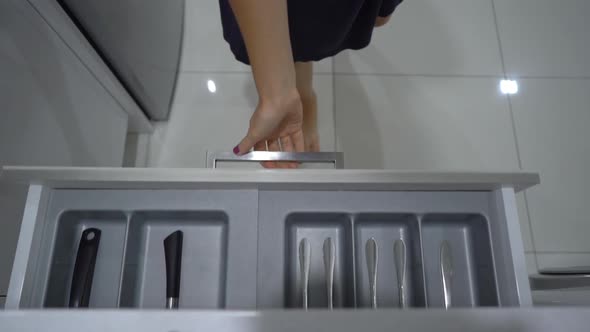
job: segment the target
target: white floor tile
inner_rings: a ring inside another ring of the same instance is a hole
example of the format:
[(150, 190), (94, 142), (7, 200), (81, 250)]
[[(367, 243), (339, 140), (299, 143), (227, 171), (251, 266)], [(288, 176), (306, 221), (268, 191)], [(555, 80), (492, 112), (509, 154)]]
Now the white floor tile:
[(562, 254), (558, 253), (537, 253), (538, 267), (540, 270), (554, 268), (582, 267), (590, 267), (590, 252), (588, 253), (566, 253)]
[[(168, 122), (157, 124), (150, 141), (148, 164), (152, 167), (205, 167), (206, 151), (231, 151), (246, 133), (250, 117), (257, 103), (257, 96), (251, 75), (247, 73), (217, 74), (183, 73), (180, 78), (176, 99)], [(319, 122), (322, 151), (334, 151), (334, 137), (332, 91), (332, 77), (324, 75), (316, 75), (314, 84), (319, 98)], [(211, 93), (208, 88), (208, 81), (215, 82), (216, 93)]]
[(590, 121), (590, 81), (578, 80), (551, 80), (529, 79), (520, 81), (520, 93), (512, 97), (516, 128), (523, 168), (540, 171), (541, 184), (528, 190), (527, 195), (536, 251), (561, 252), (565, 251), (576, 252), (590, 252), (590, 242), (588, 236), (590, 229), (586, 211), (590, 201), (590, 178), (587, 173), (590, 168), (590, 138), (588, 128)]
[(525, 76), (565, 76), (569, 77), (590, 76), (590, 38), (588, 32), (590, 28), (590, 22), (587, 17), (590, 12), (590, 2), (583, 0), (565, 0), (561, 1), (547, 0), (494, 0), (495, 4), (504, 59), (508, 75), (514, 77)]
[(335, 86), (337, 148), (345, 153), (347, 168), (428, 169), (514, 170), (518, 168), (515, 145), (507, 100), (497, 92), (497, 80), (478, 78), (442, 78), (336, 75)]
[(335, 73), (393, 73), (431, 75), (494, 75), (503, 76), (499, 47), (494, 22), (492, 5), (489, 0), (409, 0), (399, 6), (389, 23), (383, 27), (375, 29), (372, 42), (368, 47), (361, 51), (348, 51), (335, 57)]
[[(250, 68), (235, 59), (228, 45), (223, 37), (219, 6), (219, 2), (215, 0), (187, 0), (186, 5), (184, 43), (181, 70), (186, 71), (215, 72), (233, 72), (238, 71), (249, 72)], [(316, 64), (314, 71), (324, 73), (332, 73), (332, 59), (327, 59)]]

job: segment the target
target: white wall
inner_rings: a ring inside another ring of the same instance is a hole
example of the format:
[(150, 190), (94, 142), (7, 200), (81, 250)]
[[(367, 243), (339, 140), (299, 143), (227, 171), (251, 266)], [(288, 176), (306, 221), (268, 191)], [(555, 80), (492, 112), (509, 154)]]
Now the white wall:
[[(316, 66), (315, 83), (320, 100), (322, 150), (342, 150), (349, 168), (512, 170), (520, 168), (540, 171), (543, 184), (518, 197), (520, 218), (530, 272), (542, 267), (569, 265), (590, 265), (590, 221), (585, 216), (585, 208), (590, 202), (590, 178), (584, 170), (590, 169), (590, 135), (585, 128), (590, 122), (590, 24), (586, 19), (590, 4), (583, 0), (565, 0), (560, 2), (545, 0), (407, 0), (399, 7), (389, 25), (376, 30), (372, 45), (359, 52), (345, 52)], [(158, 125), (149, 145), (148, 165), (155, 166), (203, 167), (206, 149), (229, 151), (243, 135), (256, 100), (248, 68), (235, 61), (222, 37), (217, 1), (187, 0), (186, 27), (181, 76), (170, 121)], [(516, 79), (521, 90), (514, 96), (501, 95), (498, 86), (502, 78)], [(216, 82), (217, 93), (210, 93), (207, 89), (207, 80)]]
[[(590, 135), (585, 128), (590, 122), (590, 39), (587, 34), (590, 26), (585, 17), (590, 11), (588, 2), (581, 0), (552, 1), (544, 0), (408, 0), (400, 7), (389, 25), (376, 31), (373, 44), (361, 52), (345, 52), (335, 58), (335, 97), (337, 148), (343, 151), (353, 167), (435, 169), (439, 168), (500, 169), (520, 168), (541, 171), (542, 184), (518, 198), (522, 230), (530, 270), (536, 270), (535, 253), (540, 268), (573, 265), (590, 265), (590, 222), (583, 212), (590, 201), (590, 194), (586, 189), (590, 184), (590, 178), (586, 172), (590, 167)], [(520, 90), (518, 94), (508, 97), (498, 92), (498, 82), (505, 77), (518, 80)], [(363, 141), (358, 139), (358, 131), (365, 133)], [(372, 145), (375, 149), (362, 149)]]
[[(87, 166), (121, 166), (127, 127), (127, 114), (72, 51), (28, 2), (19, 0), (2, 0), (0, 4), (0, 165), (64, 165)], [(0, 193), (0, 296), (5, 295), (19, 228), (26, 189), (19, 186), (1, 185)]]
[(590, 266), (590, 242), (584, 234), (590, 234), (590, 220), (585, 211), (590, 202), (590, 174), (590, 133), (587, 129), (590, 119), (590, 38), (588, 33), (590, 26), (587, 16), (590, 11), (590, 3), (583, 0), (569, 0), (557, 2), (546, 0), (495, 0), (499, 32), (502, 43), (506, 74), (511, 77), (520, 78), (521, 92), (511, 99), (514, 121), (523, 168), (540, 170), (543, 184), (527, 192), (532, 229), (532, 249), (536, 254), (539, 268), (574, 266)]

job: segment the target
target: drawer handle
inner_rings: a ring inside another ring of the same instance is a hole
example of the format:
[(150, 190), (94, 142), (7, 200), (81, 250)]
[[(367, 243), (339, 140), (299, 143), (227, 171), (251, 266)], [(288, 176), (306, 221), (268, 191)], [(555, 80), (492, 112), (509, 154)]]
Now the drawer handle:
[(211, 152), (207, 151), (207, 168), (217, 168), (217, 162), (222, 161), (249, 162), (276, 161), (285, 161), (307, 163), (333, 163), (335, 169), (342, 169), (344, 160), (342, 152), (286, 152), (264, 151), (253, 151), (243, 155), (238, 156), (231, 152)]

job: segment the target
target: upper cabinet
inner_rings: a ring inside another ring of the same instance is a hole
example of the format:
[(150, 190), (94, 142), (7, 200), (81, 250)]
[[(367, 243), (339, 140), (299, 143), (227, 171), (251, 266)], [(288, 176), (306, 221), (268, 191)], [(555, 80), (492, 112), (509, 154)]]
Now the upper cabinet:
[(126, 0), (91, 0), (87, 1), (59, 0), (60, 3), (93, 45), (136, 101), (151, 120), (166, 120), (170, 111), (180, 59), (183, 32), (184, 14), (184, 0), (150, 1)]

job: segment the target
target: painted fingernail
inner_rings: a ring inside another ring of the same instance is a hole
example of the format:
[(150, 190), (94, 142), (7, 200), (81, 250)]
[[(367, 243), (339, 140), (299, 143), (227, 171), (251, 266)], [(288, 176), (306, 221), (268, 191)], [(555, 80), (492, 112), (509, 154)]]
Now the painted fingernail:
[(237, 155), (239, 154), (240, 150), (239, 151), (239, 146), (235, 146), (233, 149), (233, 153)]

